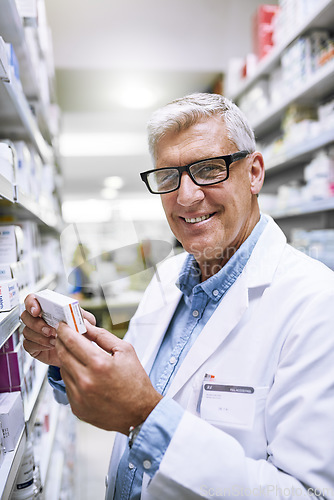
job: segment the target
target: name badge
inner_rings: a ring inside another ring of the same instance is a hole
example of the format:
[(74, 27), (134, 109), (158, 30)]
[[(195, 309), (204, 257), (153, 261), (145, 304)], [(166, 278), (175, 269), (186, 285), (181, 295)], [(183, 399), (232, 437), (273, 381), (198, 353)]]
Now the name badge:
[(255, 392), (253, 387), (232, 385), (225, 385), (215, 381), (203, 381), (202, 397), (200, 405), (200, 417), (216, 426), (224, 425), (248, 429), (252, 429), (255, 412)]

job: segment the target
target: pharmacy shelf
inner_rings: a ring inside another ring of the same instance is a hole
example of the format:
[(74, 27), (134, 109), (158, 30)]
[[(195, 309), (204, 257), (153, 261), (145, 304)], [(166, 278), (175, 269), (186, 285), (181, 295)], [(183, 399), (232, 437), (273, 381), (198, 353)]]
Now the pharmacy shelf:
[(312, 154), (318, 150), (329, 145), (334, 142), (334, 130), (328, 130), (321, 135), (298, 144), (293, 148), (266, 160), (265, 159), (266, 174), (279, 171), (290, 167), (297, 163), (308, 162), (312, 159)]
[[(7, 204), (4, 208), (4, 213), (16, 216), (20, 219), (33, 219), (37, 222), (45, 225), (59, 233), (62, 231), (63, 227), (61, 216), (53, 210), (49, 208), (47, 204), (42, 201), (38, 202), (19, 190), (2, 176), (0, 174), (0, 198), (2, 197), (12, 202), (12, 204)], [(11, 198), (10, 194), (11, 191), (15, 191)]]
[(324, 200), (314, 201), (294, 207), (291, 207), (284, 210), (271, 212), (270, 215), (275, 219), (283, 219), (291, 217), (300, 216), (302, 217), (314, 213), (326, 212), (334, 210), (334, 198), (330, 198)]
[(255, 74), (244, 80), (236, 91), (230, 95), (230, 98), (235, 101), (237, 100), (255, 84), (257, 80), (269, 74), (279, 64), (282, 53), (294, 40), (308, 32), (310, 29), (319, 28), (327, 28), (332, 30), (334, 19), (334, 0), (323, 0), (317, 2), (317, 6), (311, 14), (299, 26), (296, 22), (296, 29), (279, 45), (275, 46), (269, 54), (258, 63)]
[(25, 35), (22, 20), (18, 12), (15, 1), (11, 0), (0, 0), (0, 10), (1, 14), (0, 21), (0, 34), (5, 41), (12, 44), (19, 62), (20, 77), (25, 95), (33, 99), (39, 97), (39, 89), (36, 72), (35, 73), (28, 47), (25, 39)]
[(7, 179), (1, 174), (0, 175), (0, 197), (4, 198), (12, 202), (14, 201), (15, 191), (14, 185)]
[(42, 485), (45, 485), (51, 459), (52, 450), (54, 443), (57, 428), (60, 406), (55, 400), (51, 402), (52, 408), (50, 415), (50, 423), (49, 430), (42, 439), (41, 453), (40, 460), (40, 470)]
[(20, 325), (20, 317), (19, 306), (17, 306), (11, 310), (7, 312), (1, 312), (0, 315), (0, 349), (13, 333)]
[(272, 107), (269, 106), (263, 114), (259, 114), (256, 120), (251, 121), (251, 125), (257, 137), (267, 133), (271, 129), (280, 127), (280, 123), (286, 109), (291, 103), (302, 102), (318, 101), (322, 98), (326, 97), (329, 93), (333, 91), (334, 71), (334, 59), (333, 59), (315, 72), (304, 85), (302, 85), (295, 89), (284, 99), (283, 99)]
[(28, 401), (24, 401), (24, 413), (26, 422), (33, 420), (32, 416), (37, 407), (40, 398), (41, 392), (42, 387), (45, 381), (48, 368), (46, 364), (38, 362), (36, 365), (36, 375), (33, 386), (33, 390), (29, 395)]
[(0, 496), (1, 500), (7, 500), (10, 498), (12, 489), (13, 489), (18, 471), (25, 450), (26, 442), (26, 434), (25, 429), (23, 429), (20, 437), (16, 447), (14, 451), (6, 453), (4, 460), (0, 468)]
[[(44, 224), (50, 227), (59, 232), (62, 230), (62, 224), (60, 215), (56, 213), (42, 202), (38, 202), (19, 190), (15, 192), (16, 204), (13, 208), (26, 212)], [(24, 216), (23, 212), (21, 216)]]
[(44, 289), (47, 288), (54, 290), (56, 288), (57, 284), (57, 274), (56, 276), (55, 272), (44, 277), (36, 283), (31, 287), (27, 287), (21, 290), (20, 293), (20, 304), (24, 305), (24, 300), (28, 294), (33, 293), (35, 293)]
[(0, 81), (0, 134), (6, 137), (14, 140), (20, 139), (24, 139), (32, 143), (41, 157), (44, 163), (50, 163), (53, 159), (51, 147), (46, 142), (39, 129), (35, 118), (32, 113), (27, 100), (22, 90), (19, 85), (13, 82)]

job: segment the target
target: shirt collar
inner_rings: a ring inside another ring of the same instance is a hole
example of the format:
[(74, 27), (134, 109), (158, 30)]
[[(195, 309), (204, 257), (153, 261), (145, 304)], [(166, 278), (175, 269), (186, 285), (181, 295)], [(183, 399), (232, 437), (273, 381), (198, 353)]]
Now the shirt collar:
[(200, 283), (200, 269), (193, 255), (189, 254), (186, 259), (180, 273), (176, 284), (183, 294), (188, 297), (193, 293), (202, 290), (214, 301), (219, 301), (224, 294), (242, 272), (254, 248), (268, 221), (266, 217), (261, 215), (259, 222), (257, 223), (249, 237), (248, 237), (220, 271), (202, 283)]

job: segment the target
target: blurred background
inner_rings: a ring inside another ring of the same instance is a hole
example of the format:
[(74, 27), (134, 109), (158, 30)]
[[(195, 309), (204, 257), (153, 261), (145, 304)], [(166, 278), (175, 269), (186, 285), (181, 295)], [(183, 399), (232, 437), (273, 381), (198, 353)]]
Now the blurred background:
[[(98, 323), (122, 337), (158, 262), (182, 250), (165, 221), (159, 197), (150, 195), (138, 174), (152, 167), (146, 140), (146, 124), (153, 110), (178, 97), (195, 92), (211, 92), (226, 95), (241, 107), (254, 129), (259, 150), (265, 155), (266, 180), (259, 198), (262, 211), (271, 215), (283, 230), (291, 244), (334, 269), (334, 0), (125, 0), (0, 0), (0, 280), (13, 282), (19, 291), (8, 307), (0, 309), (0, 373), (12, 372), (12, 378), (0, 379), (0, 394), (21, 393), (21, 413), (15, 428), (16, 440), (5, 454), (0, 438), (0, 497), (12, 499), (20, 480), (21, 464), (34, 454), (35, 470), (30, 498), (82, 500), (103, 497), (104, 481), (113, 436), (76, 421), (68, 410), (56, 404), (46, 381), (46, 367), (26, 355), (22, 345), (22, 329), (19, 318), (27, 293), (49, 288), (71, 295), (96, 315)], [(17, 364), (8, 366), (9, 356)]]

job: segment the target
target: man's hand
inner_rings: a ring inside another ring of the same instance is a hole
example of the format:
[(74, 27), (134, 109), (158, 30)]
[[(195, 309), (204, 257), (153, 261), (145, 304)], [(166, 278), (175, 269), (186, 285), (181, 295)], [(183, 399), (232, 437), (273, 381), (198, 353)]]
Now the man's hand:
[(64, 323), (60, 324), (57, 330), (56, 352), (61, 365), (61, 374), (66, 386), (66, 391), (73, 413), (79, 418), (91, 424), (106, 430), (114, 430), (128, 435), (130, 426), (136, 426), (145, 421), (148, 416), (162, 397), (153, 387), (132, 346), (104, 329), (93, 326), (86, 321), (87, 331), (86, 336), (78, 335)]
[[(32, 293), (25, 298), (25, 306), (26, 310), (22, 313), (21, 318), (23, 322), (26, 326), (23, 330), (23, 334), (25, 338), (23, 345), (25, 349), (31, 356), (48, 365), (60, 366), (58, 356), (55, 348), (56, 340), (56, 330), (48, 325), (41, 317), (41, 308), (39, 303)], [(95, 317), (90, 313), (82, 310), (83, 316), (91, 323), (95, 325), (96, 323)]]

